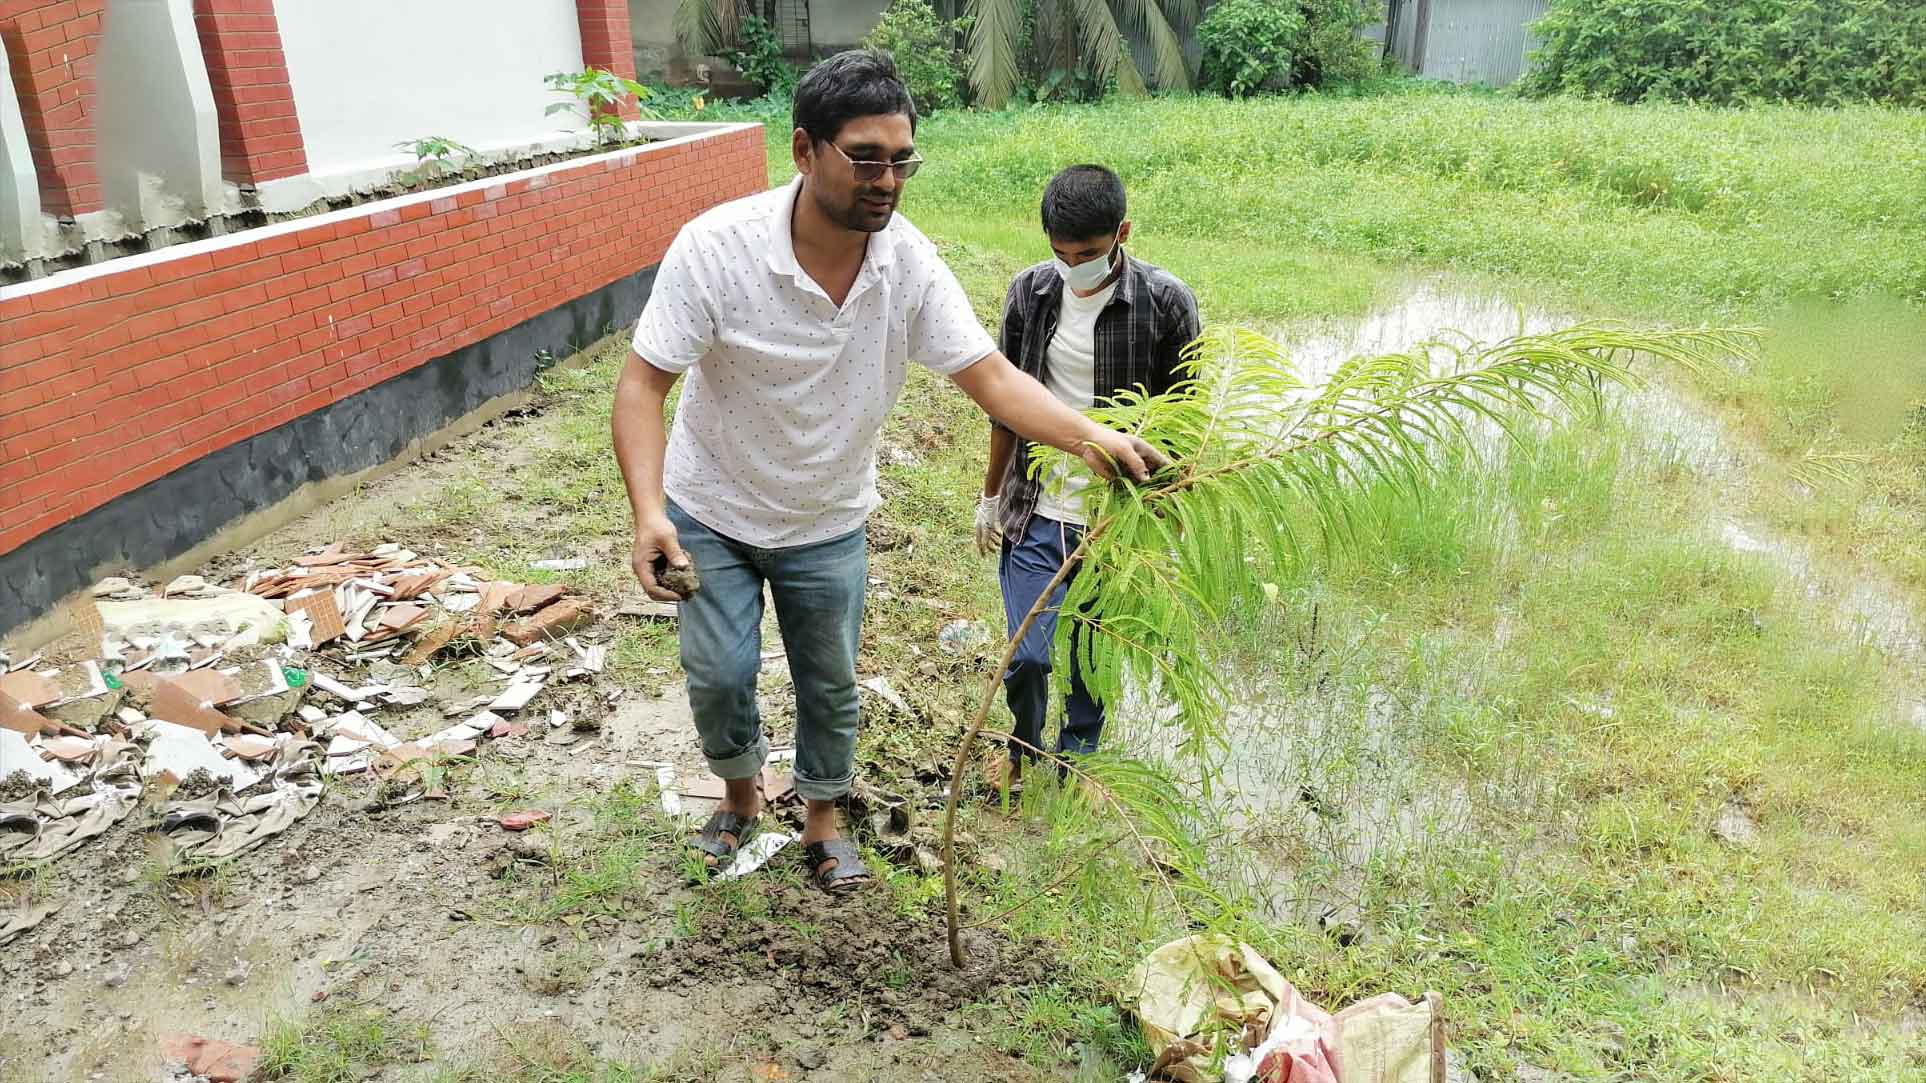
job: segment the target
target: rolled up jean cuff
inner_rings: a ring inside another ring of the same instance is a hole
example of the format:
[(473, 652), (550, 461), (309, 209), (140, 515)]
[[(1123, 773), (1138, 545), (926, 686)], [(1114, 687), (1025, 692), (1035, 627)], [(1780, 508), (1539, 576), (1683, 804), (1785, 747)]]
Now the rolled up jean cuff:
[(726, 780), (756, 777), (769, 757), (769, 744), (765, 734), (758, 734), (754, 743), (736, 754), (720, 758), (705, 753), (705, 758), (711, 771), (718, 777)]
[(826, 781), (806, 778), (798, 772), (794, 778), (795, 793), (805, 801), (833, 801), (847, 793), (852, 787), (855, 776), (854, 770), (840, 780)]

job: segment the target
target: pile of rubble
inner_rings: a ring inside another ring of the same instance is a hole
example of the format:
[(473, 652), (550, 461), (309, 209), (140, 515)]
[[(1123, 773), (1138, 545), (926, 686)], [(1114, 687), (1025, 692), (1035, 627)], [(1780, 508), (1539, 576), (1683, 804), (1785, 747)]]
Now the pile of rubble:
[[(0, 659), (0, 869), (51, 860), (129, 816), (148, 787), (160, 786), (159, 828), (171, 840), (177, 865), (232, 857), (284, 829), (320, 803), (324, 776), (368, 773), (381, 779), (382, 804), (437, 794), (410, 765), (472, 754), (483, 740), (529, 733), (532, 712), (545, 734), (576, 728), (565, 712), (530, 710), (552, 684), (594, 678), (606, 666), (607, 648), (570, 635), (594, 619), (587, 601), (564, 586), (509, 583), (389, 544), (361, 553), (333, 545), (312, 551), (285, 567), (252, 571), (228, 588), (185, 575), (154, 594), (123, 578), (104, 580), (70, 614), (85, 657)], [(414, 709), (430, 700), (429, 683), (451, 663), (465, 663), (486, 686), (457, 702), (440, 701), (441, 728), (406, 741), (375, 720), (387, 709)]]
[[(379, 649), (382, 644), (409, 637), (414, 641), (402, 664), (420, 664), (460, 635), (485, 644), (499, 635), (523, 648), (570, 631), (593, 620), (587, 602), (559, 585), (526, 586), (486, 580), (476, 568), (461, 568), (433, 558), (422, 558), (392, 542), (362, 554), (345, 552), (338, 543), (299, 559), (291, 568), (258, 570), (247, 574), (239, 588), (264, 599), (282, 599), (290, 623), (289, 644), (296, 649), (319, 647), (344, 639), (355, 648), (349, 660), (391, 656), (395, 648)], [(503, 613), (521, 618), (497, 625)]]

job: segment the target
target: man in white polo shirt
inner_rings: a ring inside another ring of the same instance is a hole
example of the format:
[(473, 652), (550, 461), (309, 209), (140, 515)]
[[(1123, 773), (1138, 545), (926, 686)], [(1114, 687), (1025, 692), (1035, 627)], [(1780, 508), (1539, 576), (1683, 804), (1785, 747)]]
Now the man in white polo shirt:
[[(726, 798), (691, 843), (711, 865), (724, 865), (752, 832), (764, 802), (755, 782), (769, 750), (755, 706), (764, 583), (773, 599), (797, 697), (795, 784), (808, 809), (803, 837), (806, 861), (820, 887), (836, 893), (870, 880), (855, 849), (840, 836), (833, 804), (853, 783), (858, 706), (855, 672), (866, 574), (865, 517), (876, 506), (875, 457), (878, 434), (913, 361), (949, 377), (1001, 424), (1031, 440), (1079, 453), (1094, 472), (1146, 478), (1163, 460), (1143, 441), (1106, 429), (1066, 406), (999, 353), (931, 242), (895, 212), (903, 186), (916, 170), (914, 105), (886, 55), (848, 51), (812, 67), (795, 92), (792, 151), (799, 176), (790, 186), (718, 206), (682, 229), (662, 261), (616, 392), (613, 440), (635, 516), (633, 570), (652, 598), (678, 600), (657, 578), (656, 564), (695, 564), (702, 585), (681, 607), (681, 652), (694, 719), (709, 766), (726, 784)], [(664, 433), (662, 404), (682, 373), (691, 373), (669, 437)]]

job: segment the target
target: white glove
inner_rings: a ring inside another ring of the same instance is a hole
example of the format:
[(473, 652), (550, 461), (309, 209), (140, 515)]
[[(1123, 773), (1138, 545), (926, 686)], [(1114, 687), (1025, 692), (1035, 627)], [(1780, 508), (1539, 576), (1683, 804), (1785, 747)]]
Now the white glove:
[(975, 517), (975, 538), (979, 555), (986, 555), (1000, 549), (1002, 538), (1000, 496), (982, 495), (979, 500)]

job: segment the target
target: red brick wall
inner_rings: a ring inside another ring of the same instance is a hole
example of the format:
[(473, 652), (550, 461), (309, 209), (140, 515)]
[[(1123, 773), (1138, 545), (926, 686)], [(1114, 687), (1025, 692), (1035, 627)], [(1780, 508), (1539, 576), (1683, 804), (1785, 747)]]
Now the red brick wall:
[[(576, 0), (584, 66), (609, 71), (624, 78), (635, 79), (634, 57), (627, 0)], [(622, 116), (632, 119), (639, 115), (633, 97), (627, 97), (618, 110)]]
[(198, 33), (218, 116), (224, 178), (243, 185), (306, 173), (308, 165), (272, 0), (195, 0), (194, 9)]
[(72, 216), (100, 210), (102, 197), (96, 165), (94, 124), (95, 64), (105, 0), (0, 0), (0, 44), (5, 48), (20, 103), (32, 155), (38, 170), (43, 210), (56, 215)]
[(0, 289), (0, 527), (0, 553), (199, 458), (507, 328), (658, 261), (680, 225), (712, 205), (767, 186), (763, 134), (754, 126), (668, 146), (613, 152), (133, 257)]

